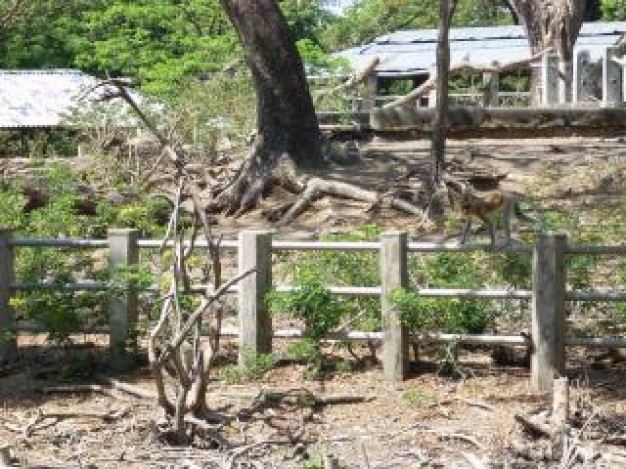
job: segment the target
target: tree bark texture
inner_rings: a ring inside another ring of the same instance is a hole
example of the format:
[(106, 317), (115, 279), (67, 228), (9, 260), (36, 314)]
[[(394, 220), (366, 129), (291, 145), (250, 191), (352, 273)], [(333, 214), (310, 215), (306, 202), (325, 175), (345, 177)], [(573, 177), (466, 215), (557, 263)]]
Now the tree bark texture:
[(456, 0), (440, 0), (439, 15), (439, 26), (437, 50), (436, 79), (436, 102), (435, 123), (432, 135), (431, 154), (433, 158), (434, 166), (433, 180), (437, 186), (440, 182), (441, 176), (443, 171), (445, 158), (445, 144), (448, 127), (448, 89), (450, 58), (449, 35), (450, 24), (456, 5)]
[(251, 71), (257, 94), (258, 156), (269, 159), (276, 158), (285, 153), (290, 156), (298, 167), (316, 167), (322, 165), (322, 140), (302, 61), (296, 48), (293, 35), (275, 0), (220, 0), (240, 38)]
[[(526, 32), (533, 55), (534, 54), (551, 47), (557, 52), (564, 66), (564, 73), (567, 86), (571, 88), (571, 76), (573, 51), (587, 8), (588, 0), (507, 0), (515, 11)], [(539, 81), (536, 73), (533, 73), (533, 96), (537, 96), (536, 89)]]

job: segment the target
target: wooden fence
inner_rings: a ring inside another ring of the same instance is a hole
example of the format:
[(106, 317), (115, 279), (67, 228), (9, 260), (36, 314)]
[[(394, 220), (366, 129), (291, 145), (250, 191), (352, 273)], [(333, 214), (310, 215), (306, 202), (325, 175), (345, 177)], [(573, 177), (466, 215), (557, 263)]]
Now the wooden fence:
[[(402, 380), (407, 373), (409, 341), (414, 339), (400, 321), (399, 313), (389, 299), (390, 293), (400, 287), (409, 287), (407, 257), (410, 252), (472, 251), (486, 246), (408, 242), (406, 233), (390, 232), (383, 234), (378, 242), (329, 242), (273, 240), (270, 232), (246, 231), (240, 233), (238, 240), (226, 240), (221, 243), (222, 249), (238, 249), (238, 269), (242, 272), (252, 268), (257, 270), (231, 289), (238, 296), (239, 330), (223, 329), (223, 335), (239, 335), (240, 350), (248, 350), (255, 354), (271, 352), (272, 337), (299, 337), (302, 331), (292, 330), (274, 331), (264, 298), (272, 286), (272, 252), (313, 250), (356, 251), (379, 251), (380, 261), (381, 285), (372, 287), (329, 286), (330, 292), (340, 295), (380, 297), (383, 330), (379, 332), (349, 332), (332, 338), (382, 340), (384, 376), (390, 381)], [(600, 246), (570, 246), (564, 234), (537, 234), (533, 245), (517, 245), (509, 247), (508, 251), (525, 252), (532, 255), (532, 290), (486, 289), (446, 289), (418, 288), (419, 295), (426, 297), (484, 298), (491, 299), (530, 299), (532, 304), (531, 327), (532, 348), (531, 377), (533, 390), (543, 392), (551, 388), (554, 377), (565, 372), (565, 346), (626, 347), (626, 338), (565, 337), (565, 302), (570, 301), (626, 301), (626, 291), (566, 291), (566, 256), (586, 254), (603, 255), (623, 255), (626, 251), (626, 245)], [(108, 239), (96, 240), (72, 239), (25, 239), (13, 237), (10, 230), (0, 228), (0, 333), (18, 330), (10, 301), (11, 295), (17, 291), (40, 288), (57, 288), (75, 291), (85, 290), (108, 291), (106, 283), (86, 282), (63, 285), (43, 283), (28, 284), (15, 280), (14, 253), (16, 248), (38, 247), (86, 249), (109, 249), (109, 267), (114, 272), (119, 266), (137, 264), (140, 249), (159, 248), (161, 240), (140, 240), (135, 230), (109, 230)], [(123, 292), (113, 291), (109, 294), (109, 331), (112, 365), (124, 363), (125, 348), (137, 321), (137, 292), (127, 288)], [(484, 344), (527, 345), (525, 337), (458, 334), (431, 334), (416, 340)], [(16, 340), (6, 336), (0, 341), (0, 362), (13, 359), (17, 351)], [(277, 290), (288, 291), (298, 287), (278, 285)], [(204, 247), (207, 243), (197, 242), (196, 247)]]

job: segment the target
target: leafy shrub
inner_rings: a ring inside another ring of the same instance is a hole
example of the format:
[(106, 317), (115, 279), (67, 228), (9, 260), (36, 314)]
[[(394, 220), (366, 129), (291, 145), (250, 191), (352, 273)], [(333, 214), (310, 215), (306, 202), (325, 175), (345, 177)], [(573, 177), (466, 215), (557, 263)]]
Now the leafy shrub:
[[(491, 302), (485, 299), (433, 298), (421, 297), (416, 291), (400, 289), (392, 293), (392, 302), (400, 311), (402, 319), (410, 330), (419, 333), (434, 331), (453, 333), (483, 333), (492, 320)], [(443, 252), (432, 256), (422, 255), (413, 260), (411, 267), (412, 279), (415, 283), (434, 288), (481, 288), (486, 271), (482, 253), (466, 253), (460, 254)]]
[[(375, 286), (380, 284), (378, 253), (374, 252), (339, 251), (325, 251), (313, 252), (302, 251), (294, 253), (279, 254), (277, 259), (280, 266), (280, 276), (282, 281), (295, 285), (301, 285), (313, 281), (321, 285), (352, 286)], [(336, 297), (332, 300), (343, 312), (346, 322), (349, 322), (352, 328), (369, 331), (380, 329), (380, 302), (378, 298), (362, 297), (354, 298)], [(380, 228), (373, 224), (368, 224), (351, 233), (331, 234), (323, 235), (320, 239), (324, 241), (363, 241), (376, 240), (380, 235)]]
[(392, 301), (394, 305), (400, 312), (402, 320), (411, 331), (418, 333), (423, 333), (436, 331), (447, 333), (466, 333), (479, 334), (484, 332), (490, 324), (492, 317), (489, 307), (489, 301), (478, 299), (436, 298), (426, 298), (413, 291), (400, 289), (392, 293)]
[(271, 310), (276, 313), (286, 315), (300, 320), (304, 322), (303, 340), (289, 349), (294, 359), (308, 362), (311, 373), (317, 375), (322, 371), (323, 359), (321, 345), (323, 338), (339, 326), (343, 312), (341, 305), (337, 302), (328, 289), (323, 286), (316, 278), (310, 277), (300, 284), (296, 290), (285, 293), (272, 291), (268, 297)]
[(272, 353), (268, 354), (264, 354), (254, 355), (251, 350), (242, 350), (242, 364), (234, 365), (220, 368), (219, 374), (219, 378), (227, 384), (235, 384), (254, 379), (259, 379), (275, 366), (279, 359), (277, 355)]

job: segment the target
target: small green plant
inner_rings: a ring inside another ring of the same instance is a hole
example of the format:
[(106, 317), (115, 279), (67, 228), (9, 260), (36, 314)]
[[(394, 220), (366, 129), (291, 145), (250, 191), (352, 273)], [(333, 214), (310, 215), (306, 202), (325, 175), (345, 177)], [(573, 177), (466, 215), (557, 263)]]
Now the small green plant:
[(48, 331), (48, 340), (59, 345), (64, 345), (70, 343), (70, 336), (72, 332), (77, 330), (81, 323), (81, 318), (78, 310), (73, 306), (73, 293), (62, 291), (42, 291), (35, 294), (30, 294), (26, 296), (23, 306), (24, 315), (28, 319), (34, 319), (41, 323), (46, 331)]
[(135, 264), (135, 265), (119, 265), (116, 270), (109, 279), (108, 284), (109, 290), (113, 292), (122, 292), (129, 288), (138, 291), (146, 290), (155, 284), (156, 278), (148, 266)]
[(283, 314), (300, 320), (304, 323), (303, 339), (288, 350), (295, 360), (303, 360), (308, 364), (310, 373), (316, 375), (321, 372), (323, 363), (322, 344), (322, 339), (339, 326), (343, 311), (340, 304), (335, 299), (327, 288), (314, 278), (309, 278), (298, 286), (296, 290), (287, 293), (271, 292), (268, 299), (271, 310), (277, 314)]
[[(377, 253), (371, 252), (335, 251), (322, 251), (320, 252), (303, 252), (283, 254), (279, 256), (281, 281), (295, 285), (301, 285), (307, 283), (312, 279), (321, 284), (328, 285), (375, 286), (380, 284), (380, 278)], [(333, 300), (341, 309), (346, 320), (352, 328), (368, 331), (380, 330), (380, 301), (376, 298), (366, 297), (352, 298), (338, 297)], [(321, 237), (322, 241), (368, 241), (378, 239), (381, 232), (380, 227), (374, 224), (367, 224), (350, 233), (328, 234)]]
[(279, 359), (277, 355), (272, 353), (268, 354), (261, 354), (256, 356), (249, 350), (243, 350), (243, 363), (239, 365), (233, 365), (224, 367), (220, 369), (219, 374), (220, 379), (227, 384), (237, 384), (243, 382), (261, 378), (276, 365)]
[(433, 403), (437, 400), (434, 395), (421, 389), (413, 388), (404, 392), (402, 397), (405, 402), (411, 406), (423, 406), (428, 405)]
[(324, 460), (323, 456), (319, 454), (315, 454), (308, 459), (304, 461), (300, 464), (301, 469), (324, 469), (325, 465), (324, 464)]
[(489, 309), (489, 302), (484, 300), (448, 298), (428, 298), (420, 296), (417, 292), (403, 289), (399, 289), (392, 293), (391, 301), (400, 312), (402, 321), (413, 333), (426, 333), (436, 331), (450, 333), (468, 333), (479, 334), (484, 332), (490, 323), (492, 314)]
[(4, 328), (0, 330), (0, 344), (4, 344), (9, 343), (17, 339), (16, 331), (14, 330), (6, 329)]

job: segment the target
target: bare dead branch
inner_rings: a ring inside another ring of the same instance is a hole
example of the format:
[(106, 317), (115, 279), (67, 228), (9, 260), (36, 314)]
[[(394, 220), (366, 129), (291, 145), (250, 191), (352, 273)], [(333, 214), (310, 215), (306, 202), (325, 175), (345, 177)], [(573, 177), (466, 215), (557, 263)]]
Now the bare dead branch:
[(122, 382), (118, 380), (102, 375), (98, 375), (97, 379), (106, 383), (110, 386), (117, 390), (121, 391), (134, 396), (141, 399), (149, 400), (154, 401), (156, 397), (153, 393), (127, 383)]
[[(483, 73), (487, 72), (496, 73), (503, 73), (520, 68), (538, 60), (546, 54), (552, 51), (552, 48), (548, 48), (539, 52), (528, 58), (497, 65), (478, 65), (472, 64), (468, 61), (462, 61), (451, 64), (449, 70), (451, 75), (465, 71), (476, 73)], [(430, 77), (421, 85), (407, 94), (382, 106), (383, 109), (389, 109), (400, 105), (412, 103), (416, 101), (427, 94), (436, 87), (436, 74), (431, 72)]]
[(167, 352), (179, 347), (195, 323), (212, 303), (225, 294), (231, 286), (235, 284), (252, 273), (256, 271), (256, 269), (250, 269), (240, 274), (239, 274), (224, 284), (209, 298), (204, 301), (189, 318), (177, 336), (171, 341), (170, 346), (158, 360), (162, 363), (165, 358), (172, 352)]
[[(318, 198), (323, 194), (332, 195), (345, 198), (367, 202), (374, 205), (378, 200), (381, 197), (375, 192), (360, 188), (351, 184), (335, 181), (329, 181), (318, 178), (312, 178), (306, 183), (306, 188), (300, 195), (298, 199), (293, 205), (282, 217), (277, 226), (284, 226), (290, 223)], [(424, 218), (424, 211), (410, 203), (398, 198), (392, 197), (387, 197), (390, 207)]]
[(362, 68), (354, 73), (344, 82), (332, 88), (320, 91), (316, 93), (315, 100), (319, 101), (329, 95), (335, 94), (346, 89), (352, 88), (365, 81), (365, 80), (375, 69), (379, 65), (381, 61), (378, 56), (374, 56), (364, 64)]

